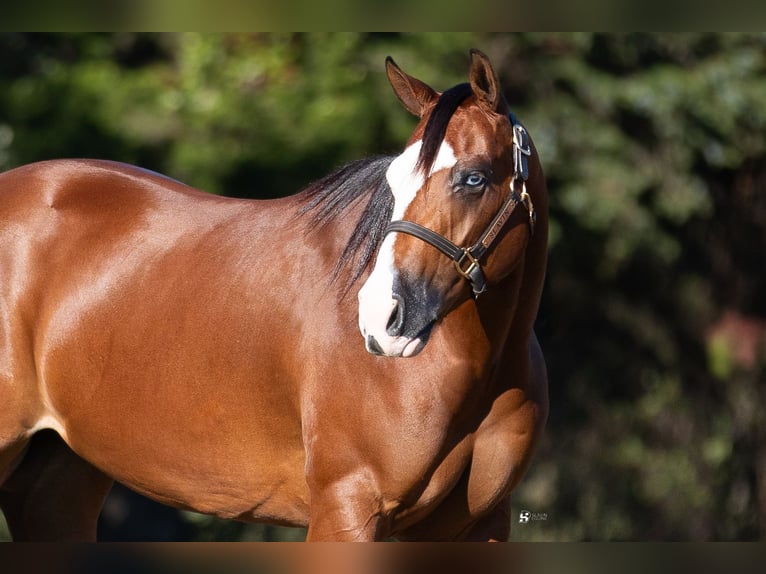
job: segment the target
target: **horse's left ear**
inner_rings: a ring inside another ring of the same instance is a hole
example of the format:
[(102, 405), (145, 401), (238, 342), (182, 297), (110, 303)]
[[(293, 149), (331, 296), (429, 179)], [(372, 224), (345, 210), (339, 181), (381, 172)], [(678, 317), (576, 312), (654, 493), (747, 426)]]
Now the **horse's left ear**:
[(498, 78), (487, 56), (482, 52), (476, 49), (471, 49), (470, 85), (480, 104), (490, 111), (502, 114), (507, 116), (509, 109), (502, 92)]

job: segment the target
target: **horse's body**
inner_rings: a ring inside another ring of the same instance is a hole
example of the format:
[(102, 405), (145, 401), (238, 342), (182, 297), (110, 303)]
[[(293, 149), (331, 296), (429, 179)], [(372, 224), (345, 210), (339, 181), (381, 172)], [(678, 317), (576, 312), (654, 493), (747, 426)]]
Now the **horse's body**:
[[(296, 196), (272, 201), (236, 200), (209, 195), (153, 173), (113, 162), (61, 160), (30, 165), (0, 174), (0, 503), (15, 539), (92, 539), (100, 506), (113, 480), (164, 503), (225, 517), (309, 527), (309, 539), (436, 538), (505, 539), (510, 525), (510, 492), (526, 469), (548, 412), (544, 362), (532, 330), (544, 274), (546, 245), (545, 190), (542, 172), (533, 152), (527, 186), (539, 212), (534, 236), (530, 236), (523, 217), (512, 217), (487, 264), (489, 292), (474, 300), (465, 285), (451, 287), (450, 303), (431, 325), (411, 358), (389, 358), (385, 341), (375, 342), (373, 355), (358, 335), (364, 312), (354, 296), (370, 275), (370, 262), (362, 260), (358, 279), (338, 260), (362, 258), (345, 248), (372, 206), (373, 188), (392, 158), (361, 162), (345, 174), (360, 184), (356, 192), (326, 192), (331, 178)], [(504, 251), (523, 253), (495, 282), (491, 275)], [(408, 236), (419, 253), (442, 257), (430, 247)]]

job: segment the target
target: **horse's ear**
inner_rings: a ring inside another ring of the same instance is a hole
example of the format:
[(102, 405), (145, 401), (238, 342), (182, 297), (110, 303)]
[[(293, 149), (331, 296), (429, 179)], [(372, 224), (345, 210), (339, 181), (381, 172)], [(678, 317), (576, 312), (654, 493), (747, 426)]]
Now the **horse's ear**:
[(480, 104), (491, 111), (506, 115), (509, 110), (501, 89), (499, 80), (487, 56), (477, 49), (471, 49), (470, 85)]
[(396, 95), (406, 109), (413, 114), (421, 118), (432, 103), (438, 99), (438, 93), (429, 86), (421, 81), (410, 76), (401, 70), (390, 56), (386, 58), (386, 72), (390, 83)]

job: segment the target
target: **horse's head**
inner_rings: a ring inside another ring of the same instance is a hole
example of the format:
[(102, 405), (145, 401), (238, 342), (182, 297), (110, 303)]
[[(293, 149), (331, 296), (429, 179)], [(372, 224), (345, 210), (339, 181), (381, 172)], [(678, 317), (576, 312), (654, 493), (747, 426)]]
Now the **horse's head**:
[(521, 261), (534, 224), (534, 209), (525, 185), (531, 146), (525, 131), (510, 114), (492, 66), (484, 54), (473, 50), (469, 81), (440, 94), (421, 81), (404, 73), (389, 57), (386, 63), (388, 79), (403, 106), (421, 119), (402, 154), (394, 159), (385, 175), (395, 198), (392, 221), (382, 242), (372, 272), (359, 293), (359, 325), (369, 353), (399, 357), (412, 357), (423, 349), (435, 324), (468, 298), (477, 297), (507, 277)]

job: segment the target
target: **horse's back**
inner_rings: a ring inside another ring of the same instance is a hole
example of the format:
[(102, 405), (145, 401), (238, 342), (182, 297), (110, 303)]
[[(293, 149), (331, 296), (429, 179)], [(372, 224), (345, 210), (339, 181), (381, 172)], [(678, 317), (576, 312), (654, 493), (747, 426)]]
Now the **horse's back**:
[(99, 266), (104, 270), (111, 250), (129, 251), (123, 239), (141, 234), (141, 214), (147, 215), (161, 194), (159, 190), (170, 187), (180, 193), (190, 193), (190, 188), (161, 176), (119, 163), (82, 160), (56, 160), (27, 165), (0, 174), (0, 334), (0, 385), (7, 408), (2, 410), (4, 417), (19, 416), (26, 428), (43, 424), (46, 397), (40, 395), (40, 364), (38, 352), (45, 337), (45, 326), (56, 313), (55, 309), (67, 295), (72, 296), (75, 283), (83, 286), (91, 282)]
[[(57, 160), (28, 165), (0, 174), (0, 276), (0, 298), (3, 302), (3, 328), (5, 332), (0, 344), (18, 346), (25, 338), (9, 335), (8, 329), (16, 323), (38, 332), (59, 306), (79, 290), (81, 298), (96, 287), (108, 290), (110, 281), (126, 281), (135, 270), (129, 263), (148, 265), (143, 259), (150, 253), (159, 254), (171, 248), (175, 239), (183, 235), (180, 208), (192, 201), (202, 194), (168, 178), (120, 163), (82, 160)], [(31, 333), (29, 343), (39, 343)], [(184, 201), (173, 200), (174, 196), (184, 197)]]
[[(276, 392), (268, 375), (281, 372), (279, 345), (286, 346), (273, 327), (291, 320), (263, 287), (257, 289), (248, 271), (266, 257), (252, 246), (274, 223), (273, 210), (252, 225), (258, 212), (251, 203), (207, 195), (161, 175), (118, 163), (90, 161), (53, 161), (23, 167), (0, 175), (0, 328), (0, 396), (15, 398), (0, 410), (0, 434), (31, 434), (40, 428), (54, 428), (76, 452), (140, 491), (143, 484), (155, 484), (152, 494), (169, 502), (236, 515), (252, 508), (253, 500), (245, 500), (244, 489), (268, 491), (276, 481), (268, 469), (253, 470), (252, 449), (268, 454), (281, 437), (285, 463), (302, 469), (299, 428), (287, 379)], [(286, 485), (288, 499), (302, 498), (303, 483)], [(189, 467), (197, 468), (193, 479), (179, 478)]]

